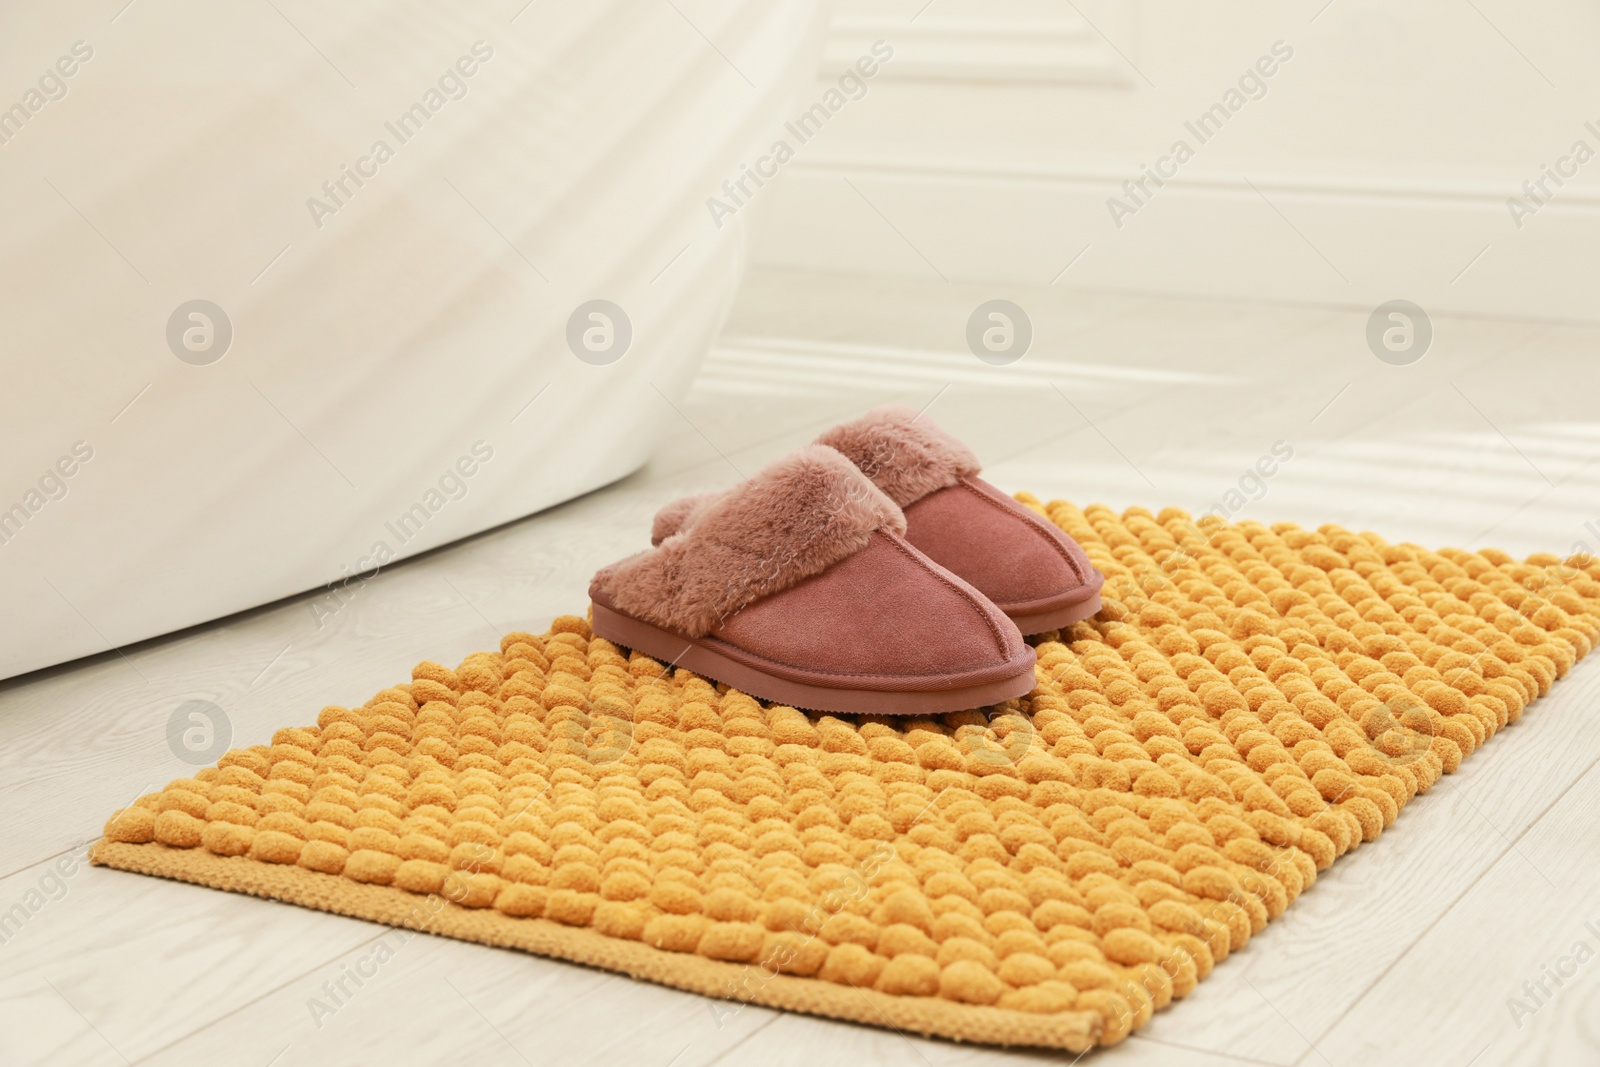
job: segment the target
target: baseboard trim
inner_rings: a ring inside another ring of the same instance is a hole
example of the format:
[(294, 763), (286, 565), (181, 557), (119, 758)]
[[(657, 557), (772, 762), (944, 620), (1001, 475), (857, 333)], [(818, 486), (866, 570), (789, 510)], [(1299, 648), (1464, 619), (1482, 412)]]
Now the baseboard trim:
[[(871, 178), (961, 183), (983, 182), (1098, 188), (1106, 197), (1116, 193), (1122, 182), (1138, 175), (1137, 168), (1108, 164), (1070, 164), (1021, 161), (976, 161), (961, 157), (862, 155), (816, 152), (795, 161), (795, 172)], [(1168, 185), (1174, 189), (1191, 188), (1252, 195), (1250, 185), (1268, 192), (1329, 198), (1484, 203), (1505, 212), (1505, 200), (1522, 192), (1499, 183), (1440, 178), (1413, 179), (1329, 173), (1186, 169)], [(1548, 206), (1551, 210), (1600, 210), (1600, 190), (1561, 189)]]
[(1139, 171), (1105, 164), (1074, 165), (818, 152), (797, 160), (774, 196), (774, 212), (754, 258), (762, 266), (924, 276), (1005, 285), (1046, 285), (1348, 306), (1372, 306), (1400, 296), (1436, 311), (1592, 322), (1600, 319), (1587, 284), (1600, 238), (1600, 193), (1568, 187), (1517, 226), (1506, 200), (1521, 191), (1492, 182), (1291, 172), (1185, 169), (1116, 222), (1106, 201), (1114, 196), (1131, 205), (1121, 186)]

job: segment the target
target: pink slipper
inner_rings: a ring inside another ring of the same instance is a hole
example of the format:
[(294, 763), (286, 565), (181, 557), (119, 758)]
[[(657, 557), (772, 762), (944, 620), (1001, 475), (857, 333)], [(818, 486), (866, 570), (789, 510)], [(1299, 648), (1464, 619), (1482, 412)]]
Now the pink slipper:
[[(817, 441), (844, 454), (905, 512), (905, 539), (935, 562), (971, 584), (1027, 634), (1063, 628), (1098, 613), (1103, 579), (1071, 537), (977, 476), (981, 464), (967, 447), (907, 406), (885, 406), (826, 431)], [(713, 493), (684, 498), (664, 506), (654, 519), (654, 543), (696, 523), (721, 494)]]
[(659, 539), (659, 546), (602, 568), (591, 581), (592, 627), (598, 636), (768, 700), (814, 710), (870, 714), (934, 714), (991, 705), (1032, 691), (1034, 654), (1010, 620), (978, 591), (907, 543), (902, 510), (839, 452), (817, 445), (802, 448), (713, 500), (702, 501), (687, 528)]

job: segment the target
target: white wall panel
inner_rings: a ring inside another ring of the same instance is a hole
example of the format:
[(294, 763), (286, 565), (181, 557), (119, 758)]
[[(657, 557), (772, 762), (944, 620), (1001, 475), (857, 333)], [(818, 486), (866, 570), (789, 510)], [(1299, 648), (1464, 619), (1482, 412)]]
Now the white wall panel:
[[(1391, 4), (1362, 0), (1196, 5), (1167, 0), (1033, 5), (1022, 0), (964, 7), (956, 0), (837, 0), (825, 80), (870, 30), (896, 50), (864, 99), (851, 102), (789, 167), (757, 255), (763, 264), (1092, 288), (1368, 307), (1400, 296), (1441, 311), (1577, 319), (1597, 316), (1591, 282), (1600, 269), (1600, 84), (1592, 59), (1600, 40), (1600, 10), (1572, 0), (1527, 9), (1499, 0)], [(960, 25), (983, 27), (958, 47), (932, 48)]]

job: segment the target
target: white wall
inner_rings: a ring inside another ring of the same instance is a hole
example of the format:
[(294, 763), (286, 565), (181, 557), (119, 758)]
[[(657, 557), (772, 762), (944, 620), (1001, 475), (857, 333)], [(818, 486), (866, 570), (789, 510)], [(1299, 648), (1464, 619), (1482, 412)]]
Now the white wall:
[[(1167, 0), (838, 0), (822, 85), (875, 38), (891, 43), (896, 57), (799, 152), (773, 195), (773, 218), (756, 255), (763, 264), (992, 281), (1370, 306), (1399, 296), (1437, 311), (1593, 319), (1600, 213), (1600, 159), (1586, 164), (1518, 227), (1506, 202), (1580, 141), (1600, 153), (1600, 97), (1594, 59), (1600, 9), (1572, 0), (1522, 7), (1505, 0), (1307, 0), (1197, 5)], [(1279, 40), (1294, 55), (1203, 145), (1185, 125), (1215, 103)], [(1196, 153), (1177, 176), (1117, 226), (1106, 202), (1182, 138)]]

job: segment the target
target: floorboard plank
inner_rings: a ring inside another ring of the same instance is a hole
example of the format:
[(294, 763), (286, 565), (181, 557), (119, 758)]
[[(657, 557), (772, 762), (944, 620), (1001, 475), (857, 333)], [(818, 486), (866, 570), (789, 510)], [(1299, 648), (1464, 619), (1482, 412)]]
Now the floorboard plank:
[[(1218, 967), (1190, 997), (1155, 1017), (1144, 1032), (1148, 1036), (1282, 1064), (1297, 1063), (1354, 1005), (1383, 971), (1400, 960), (1461, 897), (1501, 862), (1524, 863), (1510, 845), (1600, 758), (1600, 733), (1586, 728), (1600, 699), (1600, 662), (1581, 663), (1518, 723), (1495, 737), (1426, 795), (1416, 798), (1382, 836), (1338, 860), (1282, 917)], [(1491, 929), (1483, 935), (1499, 943), (1503, 933)], [(1466, 986), (1470, 970), (1456, 980)]]
[[(1600, 768), (1598, 764), (1573, 785), (1543, 817), (1521, 832), (1506, 831), (1515, 844), (1447, 911), (1317, 1044), (1334, 1062), (1359, 1062), (1380, 1054), (1397, 1062), (1475, 1062), (1480, 1066), (1600, 1063), (1600, 915), (1600, 819)], [(1546, 973), (1558, 966), (1567, 974)]]

